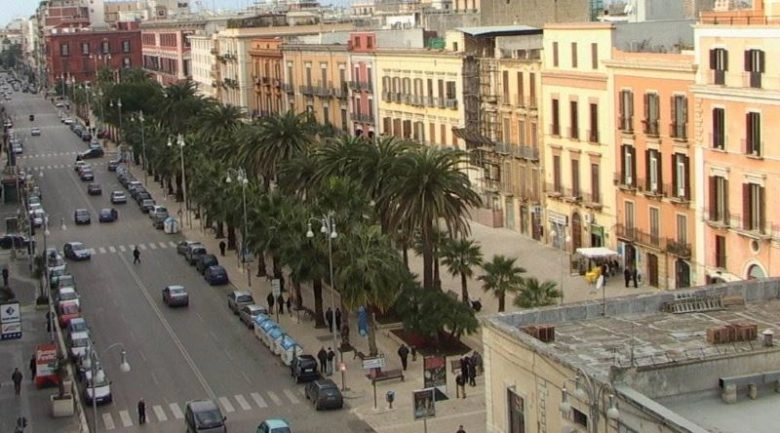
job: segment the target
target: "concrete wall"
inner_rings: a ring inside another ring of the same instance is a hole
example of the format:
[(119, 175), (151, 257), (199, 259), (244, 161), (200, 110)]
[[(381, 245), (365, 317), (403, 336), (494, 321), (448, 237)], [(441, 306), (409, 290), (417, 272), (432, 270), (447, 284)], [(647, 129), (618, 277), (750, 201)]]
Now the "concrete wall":
[(474, 27), (480, 25), (480, 16), (479, 12), (467, 12), (463, 13), (450, 13), (446, 14), (438, 13), (424, 13), (422, 19), (422, 25), (425, 29), (433, 31), (440, 35), (444, 35), (448, 30), (452, 30), (461, 27)]
[(669, 20), (667, 21), (653, 21), (634, 23), (615, 23), (614, 43), (613, 47), (623, 51), (636, 51), (636, 48), (632, 48), (632, 44), (636, 45), (644, 43), (653, 51), (669, 52), (674, 51), (676, 46), (692, 47), (694, 38), (693, 33), (694, 20)]
[(591, 0), (559, 0), (555, 1), (547, 0), (482, 0), (480, 13), (481, 19), (480, 25), (485, 26), (521, 24), (541, 27), (549, 23), (572, 22), (581, 22), (590, 21), (590, 6)]

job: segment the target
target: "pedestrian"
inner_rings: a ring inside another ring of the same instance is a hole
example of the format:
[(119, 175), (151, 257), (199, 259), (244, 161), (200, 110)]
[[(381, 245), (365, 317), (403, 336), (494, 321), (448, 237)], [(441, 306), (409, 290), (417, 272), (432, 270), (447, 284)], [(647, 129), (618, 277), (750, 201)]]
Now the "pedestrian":
[(287, 310), (289, 315), (292, 316), (291, 300), (291, 296), (288, 296), (287, 300), (286, 298), (286, 304)]
[(45, 314), (46, 326), (47, 331), (49, 334), (52, 330), (52, 326), (53, 324), (52, 320), (52, 316), (51, 311), (49, 311)]
[(464, 375), (464, 379), (466, 377), (467, 367), (467, 358), (465, 357), (461, 357), (459, 361), (460, 361), (460, 372)]
[(36, 376), (37, 366), (35, 354), (34, 353), (31, 357), (29, 364), (29, 368), (31, 372), (31, 381), (34, 381)]
[(334, 314), (336, 330), (340, 330), (341, 329), (342, 317), (342, 313), (339, 307), (337, 307)]
[(329, 347), (327, 353), (327, 365), (328, 375), (332, 375), (334, 370), (335, 354), (331, 347)]
[(327, 353), (325, 350), (324, 346), (318, 351), (317, 356), (318, 361), (319, 359), (320, 365), (320, 371), (324, 373), (326, 373), (327, 367)]
[(271, 313), (273, 313), (273, 309), (275, 301), (275, 299), (272, 293), (269, 293), (266, 299), (268, 304), (270, 314)]
[(221, 240), (219, 243), (219, 248), (221, 256), (225, 257), (226, 244), (224, 240)]
[(606, 284), (608, 273), (608, 267), (606, 263), (603, 263), (601, 266), (601, 275), (603, 275), (604, 279), (604, 283)]
[(473, 359), (469, 356), (467, 363), (467, 375), (468, 381), (470, 386), (475, 387), (476, 385), (476, 380), (475, 382), (476, 374), (476, 367), (474, 359)]
[(283, 294), (280, 293), (277, 299), (278, 306), (279, 312), (280, 314), (284, 314), (285, 299), (284, 298)]
[(140, 250), (139, 250), (137, 245), (136, 245), (133, 250), (133, 257), (134, 259), (133, 263), (136, 264), (140, 263)]
[(459, 425), (459, 429), (455, 432), (458, 433), (466, 433), (465, 429), (464, 429), (463, 425)]
[(331, 308), (329, 306), (325, 313), (325, 318), (330, 332), (333, 332), (333, 328), (334, 314)]
[(138, 402), (137, 406), (138, 414), (138, 420), (139, 424), (145, 424), (146, 422), (146, 412), (145, 414), (146, 407), (145, 402), (143, 398), (141, 398)]
[(461, 370), (456, 377), (456, 398), (461, 398), (461, 394), (463, 399), (467, 398), (466, 397), (465, 384), (465, 380), (466, 380), (462, 371)]
[(4, 287), (8, 287), (9, 277), (9, 271), (7, 266), (4, 266), (2, 270), (2, 274), (3, 282)]
[(21, 385), (23, 379), (23, 375), (19, 370), (18, 368), (15, 368), (11, 376), (11, 378), (13, 382), (15, 391), (15, 395), (20, 395)]
[(633, 282), (634, 288), (638, 288), (639, 273), (636, 267), (635, 267), (632, 269), (631, 276)]
[(397, 352), (401, 360), (402, 368), (405, 371), (407, 368), (408, 359), (409, 351), (408, 347), (404, 344), (403, 344), (399, 347), (398, 352)]
[(632, 274), (631, 268), (630, 266), (626, 266), (624, 270), (625, 287), (628, 288), (631, 280)]
[(483, 371), (482, 359), (480, 354), (476, 350), (472, 353), (471, 357), (475, 367), (475, 372), (478, 374)]

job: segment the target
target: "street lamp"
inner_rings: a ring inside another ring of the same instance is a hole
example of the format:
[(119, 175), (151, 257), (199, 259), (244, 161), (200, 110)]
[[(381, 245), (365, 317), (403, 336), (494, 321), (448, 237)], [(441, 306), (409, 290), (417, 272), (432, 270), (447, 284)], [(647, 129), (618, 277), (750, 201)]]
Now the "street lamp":
[[(90, 367), (92, 396), (93, 420), (93, 432), (98, 432), (97, 415), (97, 408), (96, 389), (97, 383), (105, 381), (105, 374), (102, 368), (97, 369), (97, 365), (99, 361), (94, 347), (90, 345), (89, 350), (89, 355), (91, 363)], [(103, 350), (102, 354), (106, 353), (111, 349), (117, 347), (121, 347), (121, 354), (120, 371), (123, 373), (127, 373), (131, 371), (131, 368), (126, 358), (126, 351), (121, 343), (115, 343)]]
[[(332, 241), (338, 237), (332, 212), (327, 213), (319, 221), (321, 225), (320, 232), (327, 238), (328, 246), (328, 254), (329, 262), (331, 305), (332, 310), (335, 311), (336, 307), (335, 300), (335, 284), (333, 262), (333, 252)], [(337, 343), (337, 330), (335, 325), (332, 329), (333, 347), (337, 349), (338, 359), (338, 367), (341, 372), (342, 390), (346, 390), (345, 369), (343, 366), (343, 354)], [(305, 236), (310, 239), (314, 237), (314, 233), (312, 229), (311, 220), (316, 218), (311, 218), (308, 223), (308, 228)]]
[(251, 287), (251, 281), (250, 260), (247, 260), (248, 250), (247, 237), (248, 223), (247, 212), (246, 189), (249, 182), (246, 172), (243, 168), (234, 169), (228, 167), (225, 183), (232, 183), (231, 173), (241, 185), (242, 189), (243, 213), (243, 217), (242, 238), (240, 252), (240, 261), (246, 268), (248, 287)]
[[(608, 421), (612, 421), (619, 420), (620, 416), (616, 398), (613, 392), (613, 388), (611, 384), (603, 384), (596, 381), (579, 369), (575, 381), (573, 381), (575, 385), (574, 398), (587, 405), (589, 413), (588, 422), (588, 431), (591, 433), (597, 433), (599, 420), (602, 413), (602, 407), (607, 409), (603, 411)], [(559, 407), (563, 418), (570, 418), (572, 411), (572, 405), (569, 401), (569, 393), (564, 382), (562, 389), (561, 402)], [(570, 378), (566, 380), (572, 382)], [(606, 403), (606, 407), (602, 404)], [(609, 430), (605, 427), (605, 431)]]
[(147, 159), (146, 155), (145, 138), (145, 127), (144, 123), (145, 119), (142, 111), (140, 111), (136, 119), (140, 122), (141, 128), (142, 152), (142, 168), (144, 172), (144, 183), (147, 183), (148, 174)]
[[(572, 240), (571, 236), (567, 234), (563, 240), (563, 244), (561, 249), (560, 266), (560, 273), (559, 277), (560, 281), (559, 285), (561, 294), (560, 299), (561, 306), (564, 302), (564, 275), (565, 270), (570, 264), (565, 264), (566, 250), (567, 246)], [(549, 233), (555, 239), (558, 237), (558, 233), (554, 230)], [(566, 232), (564, 228), (562, 234)]]
[(122, 102), (120, 97), (114, 105), (114, 100), (110, 101), (110, 108), (114, 108), (115, 104), (118, 109), (118, 116), (119, 128), (116, 135), (117, 145), (120, 150), (120, 155), (122, 155), (122, 159), (124, 159), (124, 156), (122, 152), (121, 138), (122, 126)]
[[(186, 143), (185, 142), (182, 134), (178, 134), (176, 140), (180, 150), (181, 171), (182, 175), (182, 181), (183, 201), (185, 210), (186, 210), (187, 200), (187, 187), (185, 171), (184, 159), (184, 155), (183, 151)], [(191, 220), (188, 211), (187, 216), (188, 228), (192, 228), (191, 224)], [(172, 147), (173, 144), (169, 136), (167, 144), (168, 147)], [(180, 202), (179, 214), (183, 215), (182, 205)]]

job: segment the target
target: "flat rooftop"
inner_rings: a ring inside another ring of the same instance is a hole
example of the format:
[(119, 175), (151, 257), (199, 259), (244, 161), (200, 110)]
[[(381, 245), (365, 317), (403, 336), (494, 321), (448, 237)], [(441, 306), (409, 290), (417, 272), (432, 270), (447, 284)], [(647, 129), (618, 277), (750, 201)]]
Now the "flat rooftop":
[(780, 404), (780, 394), (764, 391), (755, 401), (741, 395), (736, 403), (728, 404), (723, 402), (719, 395), (702, 395), (688, 396), (684, 398), (674, 398), (658, 399), (657, 402), (713, 433), (777, 433), (780, 422), (780, 413), (777, 409)]

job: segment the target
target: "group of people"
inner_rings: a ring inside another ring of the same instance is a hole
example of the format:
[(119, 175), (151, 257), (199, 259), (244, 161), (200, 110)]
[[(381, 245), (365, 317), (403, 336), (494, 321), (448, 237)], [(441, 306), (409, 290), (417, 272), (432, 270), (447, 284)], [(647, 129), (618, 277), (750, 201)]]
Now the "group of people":
[(456, 398), (466, 398), (466, 392), (465, 387), (467, 383), (472, 387), (476, 386), (476, 378), (478, 370), (482, 370), (482, 359), (480, 354), (476, 350), (469, 356), (465, 356), (460, 359), (460, 369), (456, 378)]
[(277, 306), (279, 314), (284, 314), (284, 310), (285, 306), (286, 306), (289, 313), (292, 314), (291, 297), (289, 297), (285, 300), (284, 295), (280, 293), (276, 299), (273, 295), (273, 293), (269, 293), (266, 299), (268, 304), (269, 313), (273, 313), (275, 304)]
[(325, 319), (329, 329), (332, 333), (334, 329), (334, 323), (335, 325), (335, 329), (340, 330), (342, 322), (342, 313), (339, 307), (336, 308), (335, 313), (329, 306), (325, 313)]
[(332, 348), (328, 347), (326, 351), (323, 345), (316, 355), (320, 364), (320, 368), (321, 372), (329, 376), (333, 374), (334, 368), (334, 364), (336, 355)]

